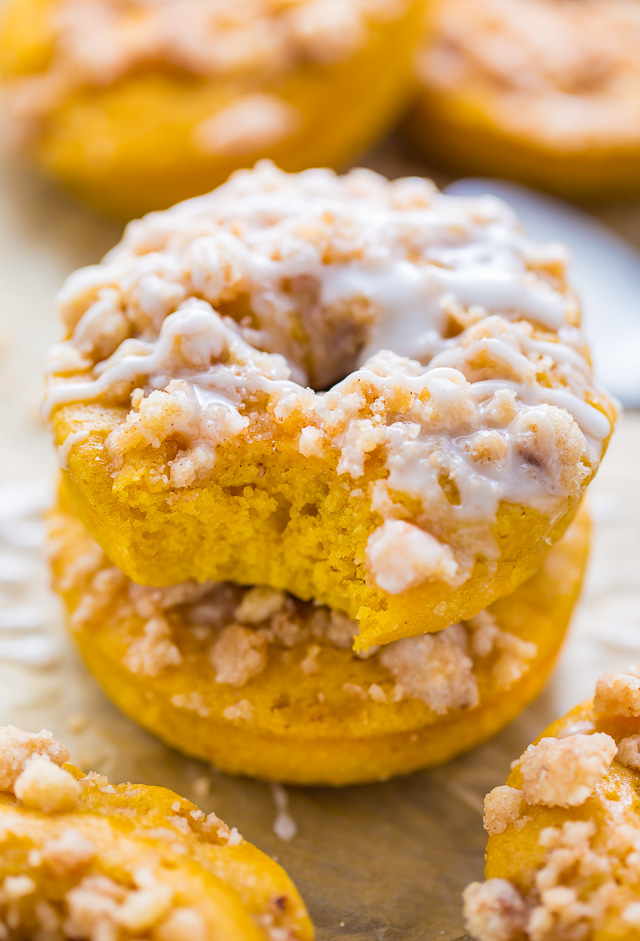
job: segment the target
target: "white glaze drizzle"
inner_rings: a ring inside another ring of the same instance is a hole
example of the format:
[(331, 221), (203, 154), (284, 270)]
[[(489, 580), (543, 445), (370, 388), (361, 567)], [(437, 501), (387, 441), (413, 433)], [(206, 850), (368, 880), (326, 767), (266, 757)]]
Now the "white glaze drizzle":
[(63, 443), (56, 450), (58, 462), (62, 470), (68, 470), (68, 462), (70, 451), (77, 445), (85, 443), (90, 436), (90, 432), (86, 430), (81, 430), (68, 435)]

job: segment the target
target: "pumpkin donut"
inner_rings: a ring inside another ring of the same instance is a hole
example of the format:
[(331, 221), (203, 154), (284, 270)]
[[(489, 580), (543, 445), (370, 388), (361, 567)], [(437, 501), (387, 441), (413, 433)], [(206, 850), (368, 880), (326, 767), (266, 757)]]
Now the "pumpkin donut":
[(590, 530), (583, 510), (534, 577), (470, 622), (452, 626), (437, 634), (406, 638), (358, 657), (350, 649), (357, 625), (346, 617), (271, 589), (187, 583), (160, 590), (133, 584), (109, 563), (82, 525), (66, 508), (51, 515), (50, 540), (55, 590), (64, 598), (69, 628), (88, 667), (110, 697), (130, 717), (174, 747), (215, 764), (224, 771), (298, 784), (342, 785), (377, 780), (446, 761), (486, 739), (514, 718), (543, 687), (561, 644), (582, 581)]
[(338, 167), (374, 142), (404, 107), (414, 86), (411, 63), (421, 32), (425, 0), (162, 0), (9, 0), (0, 28), (0, 63), (10, 126), (20, 149), (48, 174), (103, 212), (126, 218), (202, 193), (224, 181), (232, 171), (267, 155), (291, 171), (320, 163)]
[(595, 698), (579, 706), (551, 725), (515, 764), (506, 786), (496, 787), (485, 799), (485, 827), (489, 833), (485, 883), (474, 883), (465, 890), (465, 905), (469, 932), (482, 941), (629, 941), (640, 937), (640, 823), (638, 795), (640, 784), (640, 668), (632, 667), (626, 672), (604, 674), (597, 682)]
[(508, 207), (498, 200), (443, 195), (429, 182), (417, 178), (391, 182), (365, 169), (340, 177), (324, 169), (288, 176), (264, 161), (252, 171), (240, 172), (216, 192), (133, 223), (102, 263), (73, 274), (58, 298), (68, 338), (51, 352), (46, 407), (74, 509), (113, 562), (137, 583), (164, 586), (192, 579), (269, 586), (341, 611), (359, 622), (358, 649), (441, 628), (471, 617), (530, 576), (565, 529), (603, 455), (615, 416), (614, 406), (594, 382), (575, 299), (565, 283), (564, 257), (557, 246), (536, 246), (525, 237)]
[(126, 784), (112, 786), (103, 775), (82, 772), (67, 762), (70, 753), (47, 732), (28, 733), (11, 726), (0, 728), (0, 932), (6, 941), (41, 938), (181, 941), (310, 941), (315, 935), (301, 897), (282, 868), (211, 813), (207, 817), (198, 807), (165, 788)]
[(417, 59), (418, 95), (406, 126), (409, 138), (425, 155), (459, 171), (510, 178), (584, 200), (640, 195), (640, 11), (636, 0), (517, 0), (437, 0), (430, 6), (424, 42)]

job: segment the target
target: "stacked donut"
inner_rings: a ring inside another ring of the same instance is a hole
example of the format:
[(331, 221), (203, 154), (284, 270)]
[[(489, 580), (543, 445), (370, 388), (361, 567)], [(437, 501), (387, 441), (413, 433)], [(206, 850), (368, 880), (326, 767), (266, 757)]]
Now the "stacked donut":
[(340, 166), (374, 143), (401, 114), (413, 89), (412, 58), (421, 35), (426, 0), (130, 0), (7, 0), (0, 15), (0, 80), (11, 132), (23, 156), (103, 212), (125, 218), (201, 193), (224, 181), (232, 171), (268, 156), (292, 171), (319, 164)]
[(450, 169), (518, 180), (583, 200), (637, 196), (640, 159), (640, 8), (635, 0), (582, 0), (577, 4), (560, 0), (482, 0), (434, 0), (429, 5), (424, 41), (417, 60), (418, 94), (407, 125), (408, 136), (429, 159), (437, 158)]
[(132, 223), (102, 263), (72, 275), (58, 297), (67, 338), (51, 351), (45, 406), (63, 470), (60, 504), (50, 523), (53, 570), (73, 634), (89, 667), (119, 706), (169, 743), (231, 771), (292, 782), (341, 784), (379, 779), (445, 760), (496, 732), (541, 689), (559, 648), (580, 584), (588, 543), (588, 524), (579, 503), (602, 458), (615, 420), (615, 406), (595, 384), (561, 248), (532, 244), (507, 206), (495, 199), (445, 196), (425, 179), (388, 180), (362, 169), (341, 177), (322, 169), (289, 176), (264, 161), (211, 193)]

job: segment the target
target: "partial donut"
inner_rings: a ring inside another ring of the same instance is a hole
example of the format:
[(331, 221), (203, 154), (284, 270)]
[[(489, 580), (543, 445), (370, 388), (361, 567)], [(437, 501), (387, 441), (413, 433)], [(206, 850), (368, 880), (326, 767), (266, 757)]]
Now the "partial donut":
[(60, 939), (184, 941), (313, 941), (314, 931), (301, 898), (284, 870), (212, 813), (207, 816), (193, 804), (164, 788), (129, 784), (111, 785), (106, 777), (92, 772), (86, 774), (67, 762), (70, 753), (47, 732), (27, 733), (14, 727), (0, 727), (0, 932), (5, 940)]
[(357, 657), (350, 649), (357, 626), (342, 614), (301, 602), (272, 589), (189, 583), (158, 589), (136, 586), (111, 565), (78, 520), (65, 509), (54, 512), (49, 523), (54, 589), (64, 598), (69, 629), (89, 669), (113, 701), (133, 719), (174, 747), (215, 764), (224, 771), (298, 784), (342, 785), (377, 780), (444, 762), (493, 735), (519, 713), (543, 687), (562, 642), (581, 583), (588, 548), (589, 524), (583, 510), (551, 552), (541, 570), (522, 586), (471, 621), (434, 634), (403, 639)]
[(410, 65), (421, 34), (425, 0), (161, 0), (10, 0), (4, 5), (0, 34), (0, 70), (9, 128), (22, 152), (49, 175), (104, 212), (126, 218), (202, 193), (224, 181), (232, 171), (267, 155), (291, 171), (318, 164), (339, 166), (372, 144), (404, 108), (414, 84)]
[(604, 674), (597, 682), (595, 698), (579, 706), (550, 726), (516, 763), (506, 785), (495, 788), (485, 799), (485, 827), (489, 834), (485, 883), (474, 883), (464, 891), (468, 931), (480, 941), (556, 941), (560, 939), (587, 941), (630, 941), (640, 935), (640, 878), (639, 874), (640, 824), (638, 793), (640, 782), (640, 670), (633, 666), (624, 672)]
[(623, 197), (640, 193), (640, 9), (635, 0), (517, 0), (436, 0), (429, 8), (424, 39), (417, 60), (418, 94), (405, 128), (412, 143), (429, 158), (460, 172), (510, 178), (581, 199)]
[(510, 209), (497, 199), (446, 196), (424, 179), (387, 180), (365, 169), (340, 177), (321, 169), (290, 176), (264, 162), (208, 195), (130, 224), (122, 241), (101, 263), (71, 276), (57, 300), (68, 338), (51, 352), (46, 406), (73, 507), (115, 565), (136, 582), (159, 586), (195, 579), (274, 587), (343, 612), (359, 622), (358, 649), (441, 628), (476, 615), (496, 598), (508, 594), (535, 571), (573, 516), (607, 446), (616, 408), (594, 381), (574, 296), (565, 282), (565, 256), (559, 247), (534, 245), (523, 233)]

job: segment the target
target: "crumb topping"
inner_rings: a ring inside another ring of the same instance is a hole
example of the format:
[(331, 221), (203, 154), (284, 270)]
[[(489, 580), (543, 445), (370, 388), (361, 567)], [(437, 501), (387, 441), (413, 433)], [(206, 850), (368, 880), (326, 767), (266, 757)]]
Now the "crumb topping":
[(472, 708), (479, 704), (479, 695), (476, 678), (473, 673), (473, 662), (468, 655), (467, 633), (462, 625), (454, 625), (437, 633), (402, 639), (386, 645), (379, 654), (380, 660), (401, 687), (405, 696), (421, 699), (437, 714), (445, 714), (453, 710)]
[(616, 757), (618, 762), (631, 770), (640, 771), (640, 735), (636, 734), (623, 738), (618, 745), (618, 749)]
[(223, 716), (231, 722), (250, 722), (253, 716), (253, 705), (247, 699), (243, 699), (226, 707), (223, 711)]
[(215, 670), (216, 682), (241, 687), (253, 676), (257, 675), (265, 668), (267, 659), (266, 653), (268, 640), (266, 633), (238, 625), (233, 624), (221, 629), (211, 649), (211, 661)]
[(563, 739), (544, 738), (536, 745), (530, 745), (520, 759), (520, 768), (523, 780), (522, 790), (527, 803), (566, 807), (578, 806), (588, 798), (594, 787), (612, 763), (617, 751), (615, 740), (605, 733), (598, 732), (590, 735), (577, 734)]
[(560, 0), (526, 0), (515, 5), (509, 0), (488, 0), (479, 5), (472, 0), (448, 0), (437, 5), (418, 64), (418, 74), (425, 90), (463, 100), (475, 95), (498, 123), (505, 124), (512, 132), (576, 149), (591, 145), (638, 143), (640, 72), (637, 50), (640, 39), (640, 12), (634, 0), (582, 0), (578, 3), (567, 3)]
[[(103, 776), (92, 773), (80, 778), (58, 764), (68, 759), (68, 753), (48, 732), (28, 733), (9, 727), (0, 729), (0, 770), (4, 788), (15, 796), (15, 803), (4, 798), (0, 843), (4, 863), (19, 872), (0, 878), (0, 938), (21, 937), (85, 939), (89, 941), (123, 941), (152, 937), (158, 941), (206, 941), (211, 931), (209, 903), (202, 909), (188, 885), (191, 874), (174, 888), (164, 856), (169, 849), (176, 854), (186, 854), (190, 845), (184, 839), (194, 834), (207, 844), (237, 847), (245, 841), (213, 813), (206, 815), (187, 800), (176, 798), (164, 826), (157, 827), (154, 814), (129, 803), (129, 791), (140, 790), (128, 785), (119, 793)], [(284, 901), (275, 908), (269, 898), (253, 912), (255, 901), (251, 899), (249, 912), (271, 941), (291, 941), (299, 935), (291, 925)], [(103, 844), (110, 815), (109, 807), (94, 806), (91, 792), (97, 790), (114, 797), (113, 809), (126, 823), (125, 828), (115, 827), (113, 844)], [(149, 848), (149, 839), (161, 842), (163, 852), (158, 858), (138, 855)], [(121, 846), (122, 840), (144, 838), (141, 848)], [(216, 860), (216, 877), (225, 882), (225, 866)], [(95, 830), (86, 827), (90, 815), (95, 816)], [(60, 816), (75, 811), (73, 816)]]
[[(49, 16), (51, 56), (45, 73), (14, 78), (9, 87), (9, 103), (25, 137), (36, 134), (42, 119), (78, 87), (106, 88), (135, 72), (161, 70), (207, 79), (231, 81), (242, 92), (231, 105), (211, 118), (211, 124), (196, 129), (196, 141), (204, 153), (242, 154), (247, 149), (267, 145), (289, 133), (299, 118), (294, 109), (276, 96), (253, 93), (256, 83), (271, 86), (290, 72), (309, 64), (328, 66), (350, 59), (365, 44), (371, 23), (395, 20), (407, 14), (408, 0), (343, 0), (337, 3), (320, 0), (242, 0), (232, 5), (224, 0), (84, 0), (57, 0)], [(257, 119), (258, 132), (251, 132), (252, 119)]]
[(57, 877), (67, 875), (85, 866), (94, 858), (96, 851), (92, 842), (72, 828), (66, 828), (59, 837), (48, 840), (44, 845), (42, 851), (42, 859)]
[[(214, 471), (218, 449), (232, 442), (295, 440), (302, 453), (332, 461), (338, 474), (359, 482), (380, 522), (369, 541), (367, 555), (371, 576), (384, 591), (401, 592), (427, 579), (463, 584), (478, 553), (493, 559), (498, 551), (490, 528), (502, 501), (530, 506), (555, 519), (580, 492), (598, 464), (615, 410), (594, 382), (574, 296), (566, 286), (564, 253), (556, 246), (537, 246), (523, 234), (511, 210), (495, 197), (469, 198), (440, 194), (428, 180), (389, 180), (361, 169), (340, 177), (324, 169), (288, 176), (264, 160), (251, 171), (241, 171), (211, 194), (134, 222), (101, 264), (74, 273), (59, 295), (58, 306), (69, 336), (50, 353), (46, 414), (65, 404), (100, 402), (129, 410), (105, 441), (116, 480), (135, 454), (165, 454), (156, 483), (171, 490), (198, 486)], [(409, 496), (419, 508), (410, 517), (397, 495)]]
[(124, 659), (124, 665), (133, 672), (145, 676), (156, 676), (168, 667), (181, 665), (182, 657), (178, 648), (171, 640), (172, 632), (171, 627), (164, 617), (158, 616), (150, 618), (145, 624), (142, 635), (130, 646)]
[[(420, 699), (437, 715), (478, 706), (480, 697), (476, 673), (480, 667), (488, 669), (491, 682), (499, 691), (515, 684), (537, 653), (536, 645), (501, 629), (490, 611), (436, 633), (402, 639), (360, 654), (351, 650), (358, 625), (344, 615), (314, 604), (304, 603), (283, 592), (267, 588), (245, 588), (227, 583), (186, 583), (163, 589), (141, 587), (123, 578), (107, 577), (112, 568), (104, 556), (90, 554), (96, 569), (70, 564), (71, 578), (64, 562), (60, 582), (80, 596), (70, 622), (77, 628), (88, 625), (108, 609), (112, 617), (131, 613), (143, 620), (143, 627), (125, 652), (124, 667), (143, 677), (185, 667), (185, 633), (197, 639), (213, 668), (216, 683), (242, 689), (268, 668), (270, 650), (285, 648), (305, 651), (299, 662), (302, 675), (321, 674), (323, 648), (340, 649), (353, 661), (377, 659), (388, 673), (388, 684), (369, 683), (366, 688), (355, 682), (346, 683), (343, 690), (354, 698), (381, 703)], [(75, 547), (81, 527), (62, 512), (50, 518), (53, 557)], [(209, 713), (200, 694), (174, 694), (173, 704), (207, 717)], [(251, 720), (251, 703), (245, 698), (225, 708), (225, 717), (231, 720)]]
[(475, 883), (464, 892), (465, 914), (470, 932), (481, 941), (556, 941), (560, 939), (584, 939), (604, 928), (609, 918), (631, 930), (640, 924), (640, 913), (637, 900), (637, 868), (640, 857), (640, 835), (637, 827), (623, 824), (598, 838), (595, 822), (577, 820), (566, 821), (559, 827), (547, 827), (540, 831), (539, 844), (543, 852), (542, 861), (535, 872), (531, 888), (526, 894), (504, 879), (491, 879), (481, 884)]
[(216, 156), (237, 157), (263, 150), (292, 135), (302, 123), (299, 111), (292, 105), (273, 94), (255, 93), (241, 96), (194, 128), (192, 141), (200, 152)]
[(15, 796), (27, 807), (47, 813), (57, 813), (72, 810), (76, 804), (83, 788), (70, 773), (53, 762), (46, 756), (35, 756), (29, 760), (13, 786)]
[(509, 824), (515, 823), (522, 818), (525, 801), (523, 792), (518, 789), (506, 785), (495, 787), (484, 799), (484, 817), (483, 821), (485, 830), (490, 834), (504, 832)]
[(369, 568), (379, 586), (391, 594), (397, 594), (422, 583), (429, 578), (452, 582), (458, 571), (458, 567), (450, 547), (441, 543), (430, 534), (409, 523), (395, 519), (386, 521), (373, 534), (369, 540), (366, 555)]
[[(464, 894), (468, 930), (480, 941), (557, 941), (561, 939), (583, 939), (612, 932), (629, 938), (640, 926), (640, 902), (638, 896), (638, 868), (640, 864), (640, 824), (637, 819), (635, 780), (627, 786), (618, 775), (622, 767), (636, 773), (640, 770), (640, 734), (621, 735), (620, 729), (631, 730), (630, 719), (639, 718), (634, 705), (637, 692), (637, 667), (630, 667), (628, 673), (606, 674), (598, 680), (594, 713), (601, 716), (606, 728), (617, 729), (618, 741), (604, 732), (584, 733), (578, 730), (588, 724), (585, 720), (566, 727), (564, 738), (544, 738), (535, 746), (530, 746), (521, 758), (522, 790), (507, 786), (495, 788), (485, 799), (485, 829), (494, 836), (513, 826), (520, 829), (536, 819), (531, 805), (541, 804), (547, 807), (581, 807), (602, 781), (596, 795), (603, 807), (584, 819), (566, 819), (557, 826), (542, 827), (537, 837), (540, 853), (530, 876), (523, 877), (521, 888), (501, 878), (469, 886)], [(617, 766), (616, 775), (609, 779), (605, 776), (615, 759)]]
[(0, 727), (0, 791), (13, 791), (16, 781), (23, 773), (28, 763), (37, 757), (44, 757), (59, 766), (63, 765), (69, 758), (69, 752), (65, 747), (55, 741), (51, 732), (44, 730), (38, 733), (29, 733), (12, 726)]
[(597, 680), (594, 702), (594, 709), (596, 713), (608, 714), (629, 717), (640, 717), (640, 676), (629, 673), (605, 673)]
[[(133, 938), (159, 927), (171, 909), (173, 892), (169, 886), (161, 882), (150, 872), (143, 870), (134, 874), (136, 887), (131, 889), (103, 875), (89, 875), (67, 893), (68, 916), (63, 927), (68, 937), (98, 939), (102, 937), (118, 936), (119, 929), (124, 929)], [(203, 930), (204, 924), (200, 915), (194, 912)], [(187, 936), (183, 934), (183, 941), (187, 941)]]
[(467, 927), (471, 935), (481, 941), (514, 941), (523, 935), (527, 915), (525, 902), (516, 888), (508, 881), (501, 879), (492, 879), (482, 883), (473, 883), (466, 888), (463, 894)]

